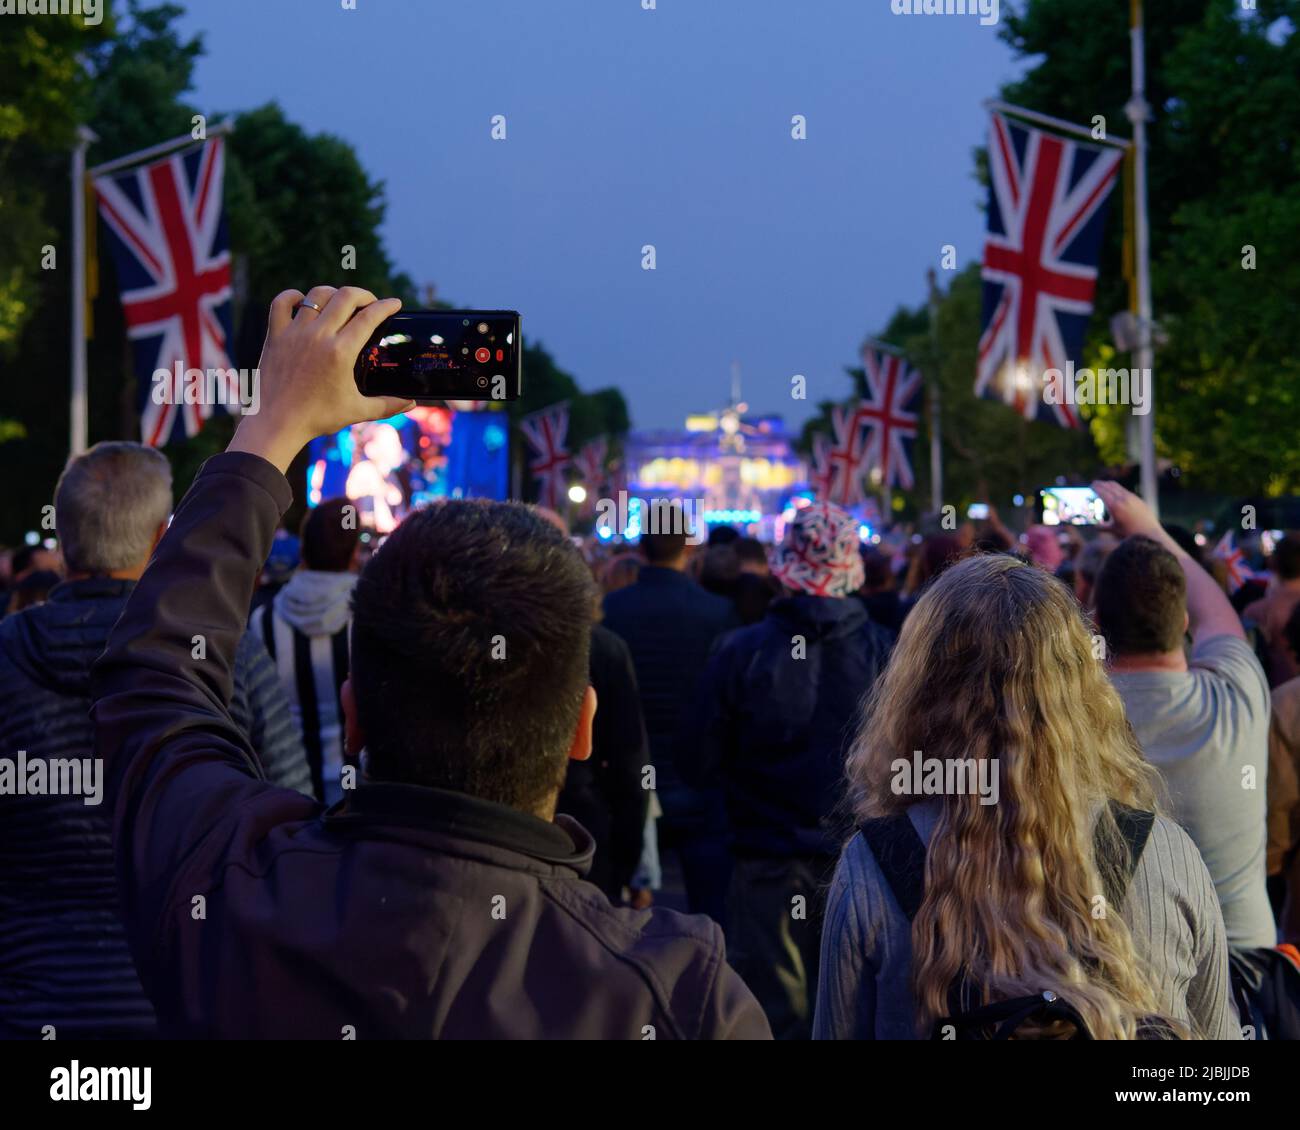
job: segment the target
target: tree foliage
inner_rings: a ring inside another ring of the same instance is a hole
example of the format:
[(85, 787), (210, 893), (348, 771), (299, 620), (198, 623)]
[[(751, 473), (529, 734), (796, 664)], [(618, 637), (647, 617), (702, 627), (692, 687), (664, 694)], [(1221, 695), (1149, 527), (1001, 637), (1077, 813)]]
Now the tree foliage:
[[(67, 455), (68, 306), (70, 291), (68, 156), (78, 122), (87, 122), (100, 138), (87, 155), (90, 166), (190, 133), (202, 112), (209, 132), (225, 115), (191, 102), (194, 66), (203, 53), (202, 40), (182, 36), (175, 25), (183, 10), (170, 2), (153, 7), (129, 0), (123, 17), (87, 30), (74, 19), (12, 20), (0, 45), (0, 315), (0, 475), (9, 486), (0, 496), (0, 539), (11, 540), (37, 524)], [(412, 279), (395, 269), (380, 233), (386, 206), (383, 184), (369, 176), (349, 143), (329, 134), (310, 134), (271, 103), (237, 113), (228, 145), (225, 190), (235, 289), (233, 363), (248, 369), (257, 365), (269, 302), (281, 289), (324, 283), (357, 285), (417, 304)], [(92, 336), (88, 346), (90, 441), (138, 437), (137, 387), (107, 244), (98, 239), (99, 294), (91, 309)], [(540, 345), (526, 345), (524, 401), (510, 409), (511, 417), (566, 397), (573, 402), (571, 438), (580, 443), (597, 434), (627, 431), (627, 406), (614, 388), (587, 397)], [(216, 415), (196, 438), (168, 446), (178, 493), (184, 491), (201, 462), (224, 447), (233, 431), (234, 418)], [(59, 270), (40, 271), (40, 247), (47, 242), (57, 246)]]

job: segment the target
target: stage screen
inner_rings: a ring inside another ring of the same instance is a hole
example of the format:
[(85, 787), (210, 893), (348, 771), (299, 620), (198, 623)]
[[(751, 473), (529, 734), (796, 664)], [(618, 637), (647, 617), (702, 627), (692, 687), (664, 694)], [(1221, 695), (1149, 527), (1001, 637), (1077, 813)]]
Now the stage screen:
[(508, 489), (508, 422), (504, 413), (421, 406), (384, 420), (355, 425), (311, 443), (307, 479), (307, 505), (315, 506), (325, 499), (346, 496), (356, 502), (362, 526), (379, 534), (389, 533), (411, 509), (439, 498), (483, 497), (504, 500)]

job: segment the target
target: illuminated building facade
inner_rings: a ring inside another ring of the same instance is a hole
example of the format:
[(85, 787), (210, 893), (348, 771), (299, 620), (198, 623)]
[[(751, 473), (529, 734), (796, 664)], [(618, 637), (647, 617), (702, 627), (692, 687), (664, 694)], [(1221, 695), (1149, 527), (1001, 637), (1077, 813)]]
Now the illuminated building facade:
[(645, 499), (697, 499), (708, 525), (728, 524), (771, 541), (794, 495), (807, 490), (808, 473), (805, 461), (795, 452), (792, 440), (780, 416), (748, 417), (742, 403), (719, 412), (688, 417), (685, 428), (633, 431), (624, 442), (630, 494)]

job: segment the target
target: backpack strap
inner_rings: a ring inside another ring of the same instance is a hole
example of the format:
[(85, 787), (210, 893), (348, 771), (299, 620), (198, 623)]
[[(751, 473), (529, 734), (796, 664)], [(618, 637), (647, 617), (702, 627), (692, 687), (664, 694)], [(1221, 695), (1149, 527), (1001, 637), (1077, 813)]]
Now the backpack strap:
[(1032, 1017), (1043, 1023), (1054, 1020), (1070, 1022), (1074, 1029), (1073, 1040), (1092, 1041), (1092, 1036), (1081, 1014), (1070, 1004), (1049, 991), (1042, 994), (998, 1001), (968, 1009), (954, 1009), (952, 1016), (935, 1020), (931, 1040), (944, 1040), (944, 1028), (952, 1027), (957, 1032), (967, 1033), (966, 1038), (971, 1038), (971, 1033), (982, 1033), (992, 1030), (991, 1040), (999, 1041), (1011, 1039), (1020, 1026)]
[(1110, 860), (1112, 852), (1102, 840), (1098, 829), (1094, 834), (1094, 857), (1098, 863), (1110, 862), (1113, 866), (1101, 868), (1103, 879), (1110, 888), (1112, 877), (1118, 876), (1118, 889), (1107, 889), (1106, 896), (1110, 905), (1117, 908), (1122, 902), (1139, 862), (1154, 823), (1154, 813), (1129, 808), (1116, 802), (1111, 802), (1110, 808), (1126, 848), (1126, 857), (1120, 860)]
[[(923, 901), (926, 846), (921, 840), (906, 812), (863, 821), (860, 830), (898, 903), (909, 921), (913, 920)], [(1102, 869), (1103, 878), (1118, 877), (1118, 887), (1105, 892), (1110, 905), (1117, 907), (1122, 901), (1134, 874), (1154, 823), (1154, 813), (1136, 810), (1112, 801), (1111, 810), (1126, 849), (1125, 857)], [(1098, 862), (1109, 861), (1113, 851), (1097, 832), (1094, 838), (1094, 853)]]
[(905, 812), (864, 821), (860, 830), (897, 901), (909, 921), (913, 920), (923, 901), (926, 848)]

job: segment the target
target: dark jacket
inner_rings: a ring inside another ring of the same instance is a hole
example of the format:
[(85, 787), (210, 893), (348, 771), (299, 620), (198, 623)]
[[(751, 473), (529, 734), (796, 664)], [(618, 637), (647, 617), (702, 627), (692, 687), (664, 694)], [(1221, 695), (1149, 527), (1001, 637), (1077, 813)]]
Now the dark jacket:
[[(166, 1034), (222, 1037), (573, 1037), (643, 1039), (650, 1025), (658, 1038), (767, 1036), (768, 1028), (752, 996), (723, 959), (722, 935), (714, 923), (671, 913), (620, 911), (581, 877), (593, 852), (589, 835), (563, 816), (553, 823), (467, 796), (414, 786), (365, 782), (327, 812), (314, 800), (257, 779), (251, 747), (225, 714), (232, 656), (262, 559), (292, 494), (284, 477), (260, 457), (229, 452), (208, 460), (185, 497), (94, 671), (96, 745), (108, 763), (118, 881), (132, 951)], [(197, 623), (208, 628), (207, 660), (191, 661), (188, 641)]]
[(626, 641), (635, 666), (658, 788), (664, 793), (680, 785), (676, 762), (690, 726), (689, 709), (710, 649), (719, 635), (740, 625), (732, 603), (725, 598), (708, 593), (681, 572), (661, 566), (643, 566), (636, 583), (605, 596), (603, 624)]
[[(111, 808), (104, 798), (99, 805), (85, 805), (83, 796), (0, 796), (0, 1030), (15, 1036), (39, 1037), (45, 1024), (54, 1025), (57, 1038), (74, 1035), (111, 1037), (150, 1033), (154, 1028), (154, 1013), (139, 984), (118, 914), (111, 842)], [(135, 583), (98, 577), (64, 583), (53, 590), (47, 603), (21, 611), (0, 623), (0, 757), (13, 758), (23, 749), (29, 761), (93, 756), (89, 674)], [(304, 752), (271, 661), (254, 635), (242, 636), (235, 661), (232, 718), (262, 754), (271, 780), (296, 788), (311, 788)]]
[(830, 823), (843, 789), (844, 759), (861, 717), (861, 702), (887, 661), (892, 635), (870, 621), (859, 600), (815, 597), (801, 594), (774, 601), (763, 621), (727, 636), (710, 661), (698, 694), (697, 754), (689, 760), (696, 785), (722, 779), (737, 856), (781, 858), (833, 855), (842, 840)]
[(631, 880), (641, 857), (648, 795), (642, 777), (649, 755), (636, 678), (628, 648), (619, 636), (597, 623), (591, 633), (590, 680), (597, 696), (598, 707), (593, 726), (593, 747), (590, 759), (570, 762), (556, 810), (572, 817), (592, 834), (595, 842), (595, 854), (587, 878), (615, 901)]

